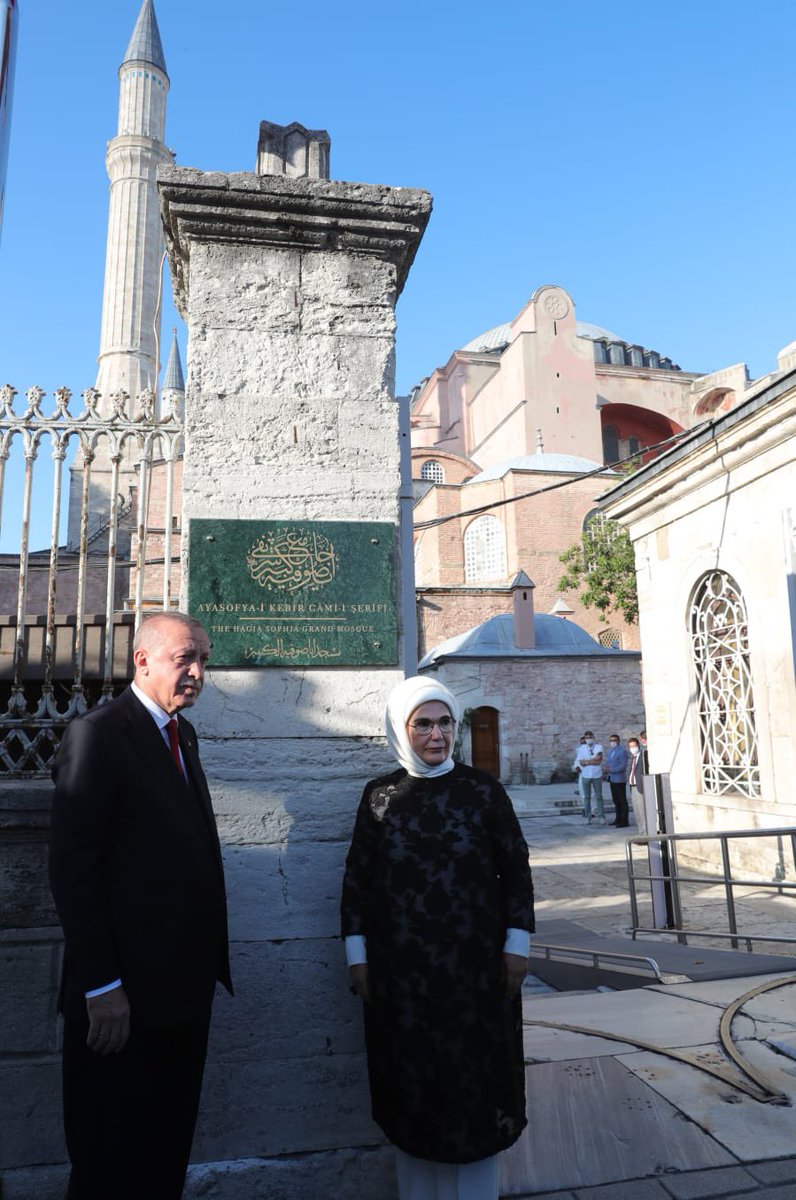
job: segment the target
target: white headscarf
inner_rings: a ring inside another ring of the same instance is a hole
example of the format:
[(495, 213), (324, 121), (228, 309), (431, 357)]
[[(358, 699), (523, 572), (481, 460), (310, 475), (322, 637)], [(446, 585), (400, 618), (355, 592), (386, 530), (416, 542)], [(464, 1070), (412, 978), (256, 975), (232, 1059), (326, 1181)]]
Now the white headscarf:
[(457, 703), (451, 692), (442, 684), (432, 678), (416, 676), (404, 680), (395, 687), (389, 697), (385, 717), (387, 741), (391, 751), (408, 774), (414, 778), (435, 777), (448, 773), (455, 765), (451, 755), (438, 765), (429, 767), (412, 748), (406, 729), (406, 724), (413, 712), (424, 703), (438, 700), (447, 706), (454, 720), (458, 719)]

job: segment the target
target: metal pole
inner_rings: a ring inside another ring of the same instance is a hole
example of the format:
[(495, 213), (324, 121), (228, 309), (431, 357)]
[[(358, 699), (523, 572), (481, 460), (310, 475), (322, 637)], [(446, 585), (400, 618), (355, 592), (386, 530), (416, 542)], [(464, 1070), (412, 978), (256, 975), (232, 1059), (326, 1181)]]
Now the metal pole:
[(50, 552), (48, 578), (45, 653), (45, 670), (43, 690), (44, 705), (52, 708), (50, 715), (54, 717), (58, 715), (55, 708), (52, 683), (55, 661), (55, 613), (58, 567), (58, 549), (62, 486), (62, 472), (66, 449), (65, 440), (55, 434), (52, 454), (54, 465)]
[(121, 454), (121, 449), (117, 447), (111, 457), (112, 467), (111, 496), (106, 594), (103, 684), (101, 702), (111, 700), (113, 691), (114, 623), (114, 600), (116, 581), (117, 538), (119, 503), (119, 481)]
[(631, 911), (631, 918), (633, 930), (633, 938), (635, 941), (636, 929), (639, 924), (638, 904), (635, 883), (635, 878), (632, 849), (632, 841), (626, 842), (626, 860), (630, 901)]
[(24, 710), (24, 697), (22, 693), (22, 667), (25, 656), (25, 626), (27, 591), (30, 520), (34, 463), (37, 455), (37, 437), (25, 434), (25, 478), (21, 537), (15, 650), (14, 654), (13, 691), (17, 707), (20, 703)]
[(173, 525), (173, 501), (176, 439), (169, 439), (168, 453), (166, 461), (166, 488), (164, 522), (164, 544), (163, 593), (162, 603), (164, 611), (168, 611), (171, 606), (171, 589)]
[(73, 695), (79, 707), (85, 707), (82, 680), (84, 665), (85, 643), (85, 606), (88, 542), (89, 498), (91, 467), (95, 456), (88, 443), (81, 438), (81, 445), (83, 460), (81, 503), (79, 531), (78, 572), (76, 610), (76, 625), (73, 664)]
[(134, 628), (138, 628), (141, 623), (144, 592), (144, 578), (146, 558), (146, 541), (147, 535), (146, 520), (148, 505), (149, 467), (152, 449), (151, 439), (147, 437), (143, 447), (139, 464), (139, 481), (137, 515), (137, 529), (138, 541), (136, 570), (137, 570), (136, 586)]
[(400, 495), (399, 504), (401, 579), (401, 605), (403, 632), (403, 663), (405, 676), (410, 677), (416, 675), (418, 662), (417, 645), (417, 611), (414, 570), (413, 495), (411, 472), (411, 447), (409, 397), (397, 397), (399, 424), (400, 465)]
[[(731, 876), (731, 868), (727, 836), (721, 835), (720, 840), (721, 852), (724, 871), (724, 880), (729, 929), (731, 934), (737, 934), (737, 924), (732, 881)], [(731, 943), (734, 949), (738, 949), (738, 937), (732, 936)], [(751, 946), (747, 940), (747, 944), (750, 950)]]

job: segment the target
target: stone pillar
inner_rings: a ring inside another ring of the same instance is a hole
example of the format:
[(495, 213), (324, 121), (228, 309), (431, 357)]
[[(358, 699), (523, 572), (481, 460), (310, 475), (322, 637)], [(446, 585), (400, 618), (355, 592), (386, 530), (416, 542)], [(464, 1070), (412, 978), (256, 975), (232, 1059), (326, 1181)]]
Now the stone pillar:
[[(390, 766), (383, 740), (383, 712), (388, 691), (403, 675), (397, 663), (391, 667), (212, 669), (196, 716), (225, 852), (237, 997), (218, 1001), (195, 1158), (209, 1165), (194, 1170), (193, 1181), (222, 1172), (219, 1161), (238, 1160), (234, 1172), (224, 1177), (223, 1196), (390, 1198), (392, 1192), (391, 1155), (379, 1148), (382, 1138), (370, 1119), (359, 1004), (350, 995), (337, 923), (342, 868), (362, 785)], [(182, 530), (198, 518), (297, 521), (389, 522), (399, 560), (399, 416), (394, 394), (394, 307), (431, 211), (426, 192), (281, 176), (209, 174), (171, 167), (158, 174), (175, 294), (189, 333)], [(398, 561), (395, 603), (400, 595), (401, 571)]]

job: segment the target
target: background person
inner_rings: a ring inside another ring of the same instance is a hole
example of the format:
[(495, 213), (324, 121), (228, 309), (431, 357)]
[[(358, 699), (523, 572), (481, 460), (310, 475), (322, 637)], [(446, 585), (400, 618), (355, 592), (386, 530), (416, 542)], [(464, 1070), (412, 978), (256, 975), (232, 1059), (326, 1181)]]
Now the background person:
[(612, 825), (619, 827), (628, 827), (627, 779), (628, 751), (622, 746), (619, 734), (612, 734), (609, 739), (609, 746), (604, 765), (606, 775), (608, 779), (616, 814)]
[(526, 1124), (520, 988), (525, 973), (533, 920), (533, 894), (527, 847), (509, 799), (499, 782), (486, 772), (453, 762), (451, 755), (457, 709), (453, 695), (435, 680), (411, 678), (396, 686), (389, 699), (386, 720), (388, 743), (401, 768), (367, 784), (359, 808), (343, 886), (342, 925), (353, 990), (362, 998), (373, 1116), (396, 1149), (400, 1200), (496, 1200), (498, 1193), (497, 1153), (515, 1142)]
[(580, 768), (580, 785), (584, 800), (584, 817), (588, 824), (592, 824), (591, 795), (594, 794), (598, 823), (605, 825), (603, 794), (602, 790), (602, 772), (603, 747), (594, 741), (594, 734), (590, 731), (586, 731), (583, 736), (585, 741), (578, 748), (575, 759)]
[(575, 794), (579, 796), (585, 808), (585, 800), (581, 780), (581, 766), (577, 756), (579, 746), (585, 745), (585, 738), (581, 736), (578, 747), (576, 747), (575, 754), (571, 769), (575, 773), (576, 777), (577, 786)]
[(64, 931), (65, 949), (59, 1008), (65, 1018), (63, 1050), (64, 1124), (72, 1167), (67, 1200), (178, 1200), (182, 1193), (201, 1090), (212, 999), (217, 979), (231, 991), (223, 868), (209, 792), (199, 759), (195, 731), (182, 714), (200, 695), (210, 645), (202, 627), (188, 615), (169, 612), (145, 618), (134, 640), (135, 681), (119, 698), (94, 709), (68, 726), (55, 765), (50, 860), (51, 888)]
[(628, 788), (632, 802), (635, 821), (640, 833), (646, 834), (646, 813), (644, 805), (643, 777), (645, 772), (644, 765), (645, 756), (638, 738), (630, 737), (627, 742), (628, 758)]

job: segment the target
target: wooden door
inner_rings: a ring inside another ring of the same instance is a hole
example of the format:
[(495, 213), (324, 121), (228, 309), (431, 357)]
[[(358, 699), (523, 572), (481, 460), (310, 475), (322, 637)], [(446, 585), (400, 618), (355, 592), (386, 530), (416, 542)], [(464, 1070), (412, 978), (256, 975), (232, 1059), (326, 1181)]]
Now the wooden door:
[(498, 711), (490, 706), (483, 706), (473, 710), (471, 729), (472, 765), (488, 771), (498, 778), (500, 777), (500, 762), (498, 720)]

